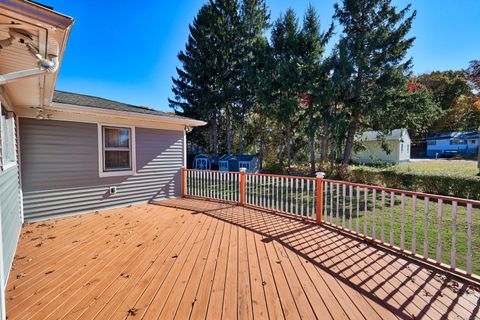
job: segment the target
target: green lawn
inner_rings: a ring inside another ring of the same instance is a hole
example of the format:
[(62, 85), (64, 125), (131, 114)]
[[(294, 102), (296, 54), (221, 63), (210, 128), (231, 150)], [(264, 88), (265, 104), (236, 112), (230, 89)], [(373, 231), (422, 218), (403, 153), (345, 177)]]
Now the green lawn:
[(402, 172), (420, 173), (429, 174), (448, 175), (452, 176), (467, 177), (473, 177), (477, 175), (478, 171), (477, 162), (473, 161), (461, 160), (427, 160), (423, 161), (417, 161), (406, 163), (396, 165), (392, 167), (395, 171)]

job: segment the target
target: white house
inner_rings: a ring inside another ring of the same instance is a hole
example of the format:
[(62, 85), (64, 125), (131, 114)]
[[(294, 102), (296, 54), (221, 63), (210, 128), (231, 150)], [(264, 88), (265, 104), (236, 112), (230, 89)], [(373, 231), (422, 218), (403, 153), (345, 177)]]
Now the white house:
[[(356, 163), (363, 163), (368, 164), (380, 162), (395, 163), (407, 162), (410, 160), (411, 144), (411, 140), (407, 130), (405, 129), (396, 129), (387, 135), (382, 135), (382, 133), (377, 131), (368, 131), (364, 133), (355, 140), (362, 143), (363, 147), (362, 150), (356, 150), (352, 156), (352, 161)], [(389, 152), (385, 151), (382, 147), (382, 142), (387, 145)]]

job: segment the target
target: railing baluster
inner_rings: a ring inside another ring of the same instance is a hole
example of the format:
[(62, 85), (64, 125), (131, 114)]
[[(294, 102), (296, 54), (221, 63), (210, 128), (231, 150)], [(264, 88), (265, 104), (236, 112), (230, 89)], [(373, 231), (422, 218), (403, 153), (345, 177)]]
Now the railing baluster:
[[(298, 206), (298, 181), (299, 183), (298, 179), (295, 179), (295, 212), (298, 216), (299, 213)], [(303, 212), (302, 215), (303, 217)]]
[(342, 205), (343, 203), (342, 212), (342, 227), (345, 228), (345, 220), (346, 204), (345, 206), (346, 200), (346, 186), (344, 183), (342, 186)]
[(437, 227), (437, 246), (436, 259), (437, 263), (441, 263), (442, 257), (442, 223), (443, 217), (442, 219), (443, 211), (443, 200), (439, 198), (438, 203), (438, 209), (437, 214), (438, 218)]
[(350, 184), (349, 189), (349, 230), (352, 230), (352, 223), (353, 205), (353, 188)]
[(456, 267), (457, 254), (456, 251), (456, 244), (457, 220), (457, 202), (453, 200), (452, 205), (452, 212), (451, 210), (452, 216), (452, 229), (451, 258), (451, 266), (454, 270)]
[(417, 198), (414, 194), (412, 197), (412, 254), (416, 254), (416, 212)]
[(401, 250), (403, 251), (405, 248), (405, 195), (403, 192), (401, 195)]
[(307, 184), (307, 217), (310, 216), (310, 181), (308, 180), (304, 182)]
[(424, 200), (424, 241), (423, 248), (424, 246), (423, 255), (425, 259), (428, 259), (428, 228), (429, 220), (428, 222), (429, 207), (430, 199), (427, 197), (425, 197)]
[(367, 188), (364, 188), (364, 226), (364, 236), (368, 236), (368, 195), (369, 193)]
[(323, 216), (325, 220), (326, 220), (328, 216), (327, 214), (328, 212), (327, 208), (328, 204), (328, 182), (325, 181), (323, 182), (324, 186), (324, 193), (323, 198), (324, 196), (324, 200), (323, 211), (324, 209)]
[(304, 180), (302, 179), (300, 183), (301, 185), (301, 212), (303, 216), (305, 214), (304, 207)]
[(284, 197), (283, 178), (280, 178), (280, 187), (281, 185), (280, 194), (280, 211), (283, 212), (284, 206)]
[(340, 184), (336, 184), (336, 206), (335, 210), (336, 214), (336, 225), (339, 226), (339, 203), (340, 191), (339, 193), (340, 188)]
[(468, 202), (467, 207), (467, 257), (466, 268), (467, 274), (472, 274), (472, 262), (473, 258), (472, 247), (472, 204)]
[(390, 245), (394, 246), (394, 223), (395, 225), (394, 214), (395, 197), (395, 193), (393, 192), (392, 192), (390, 194)]
[(376, 217), (376, 189), (373, 189), (372, 194), (372, 237), (375, 241), (376, 237), (376, 226), (377, 222)]
[(333, 184), (331, 181), (330, 186), (330, 223), (333, 224), (333, 197), (334, 199), (333, 194)]
[(360, 229), (360, 217), (359, 219), (360, 211), (360, 189), (357, 185), (356, 190), (356, 232), (359, 233)]
[(385, 192), (386, 191), (382, 190), (381, 195), (381, 203), (382, 207), (381, 212), (381, 242), (384, 243), (385, 241)]
[[(312, 196), (312, 199), (311, 204), (312, 202), (312, 207), (311, 216), (312, 218), (317, 216), (317, 209), (316, 204), (318, 200), (317, 197), (317, 184), (316, 182), (312, 180), (313, 181), (308, 180), (307, 183), (310, 184), (311, 182), (312, 186), (312, 190), (311, 192)], [(310, 216), (309, 217), (310, 219)]]

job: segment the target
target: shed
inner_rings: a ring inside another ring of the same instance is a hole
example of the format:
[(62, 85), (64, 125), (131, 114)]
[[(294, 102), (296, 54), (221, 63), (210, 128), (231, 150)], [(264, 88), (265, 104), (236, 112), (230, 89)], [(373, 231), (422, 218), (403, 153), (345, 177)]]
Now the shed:
[[(378, 131), (368, 131), (357, 137), (356, 141), (362, 144), (363, 148), (360, 150), (356, 150), (352, 156), (352, 161), (356, 163), (363, 163), (368, 164), (380, 162), (395, 163), (408, 162), (410, 158), (411, 139), (406, 129), (394, 129), (388, 134), (383, 134)], [(385, 151), (382, 147), (382, 141), (387, 147), (389, 152)]]
[(219, 157), (217, 156), (205, 154), (200, 154), (195, 156), (193, 165), (194, 169), (199, 170), (214, 170), (218, 169), (218, 165)]
[(259, 161), (257, 156), (253, 155), (225, 155), (220, 158), (219, 163), (219, 171), (229, 171), (236, 172), (240, 171), (240, 168), (246, 168), (246, 172), (253, 173), (257, 173), (259, 170)]

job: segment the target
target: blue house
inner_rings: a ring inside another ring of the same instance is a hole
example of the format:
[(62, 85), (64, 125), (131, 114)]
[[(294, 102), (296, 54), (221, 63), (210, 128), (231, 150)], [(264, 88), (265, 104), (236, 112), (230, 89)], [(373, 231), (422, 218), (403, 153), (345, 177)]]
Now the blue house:
[(427, 138), (427, 157), (431, 158), (444, 157), (450, 157), (459, 154), (461, 155), (470, 156), (478, 154), (479, 142), (479, 136), (478, 132), (471, 131), (473, 132), (445, 132), (429, 135)]
[(259, 170), (259, 161), (257, 156), (251, 155), (225, 155), (220, 158), (219, 163), (219, 171), (229, 171), (236, 172), (240, 171), (240, 168), (245, 168), (247, 173), (257, 173)]

